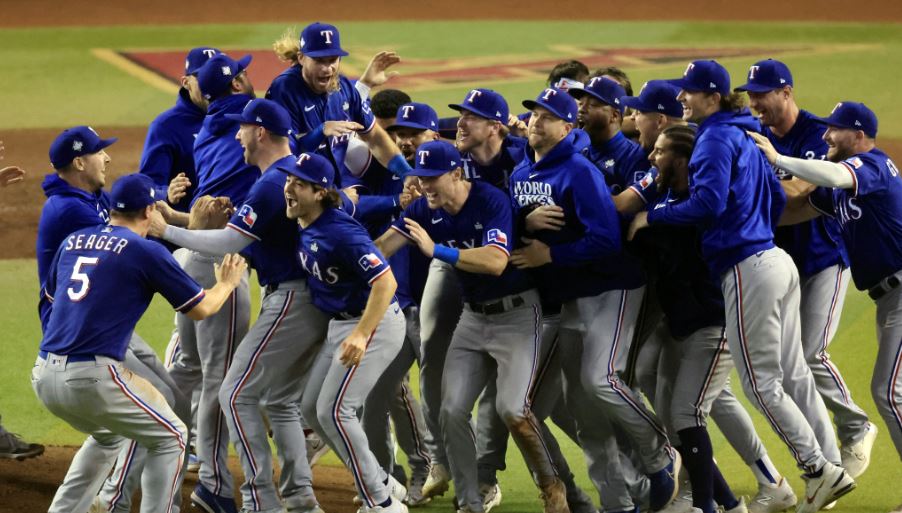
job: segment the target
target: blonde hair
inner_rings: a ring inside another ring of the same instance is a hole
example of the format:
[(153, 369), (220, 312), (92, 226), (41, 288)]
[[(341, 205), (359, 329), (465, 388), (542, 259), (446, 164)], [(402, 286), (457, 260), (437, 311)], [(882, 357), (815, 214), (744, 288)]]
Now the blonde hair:
[(275, 53), (280, 60), (291, 63), (296, 63), (300, 54), (300, 42), (297, 29), (296, 27), (288, 27), (277, 40), (273, 43), (272, 47)]

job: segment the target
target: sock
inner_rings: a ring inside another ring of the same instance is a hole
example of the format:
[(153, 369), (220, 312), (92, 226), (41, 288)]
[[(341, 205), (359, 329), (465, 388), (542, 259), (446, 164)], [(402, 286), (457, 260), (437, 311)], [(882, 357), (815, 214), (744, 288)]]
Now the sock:
[(305, 438), (314, 432), (314, 430), (309, 428), (304, 428), (303, 431)]
[(739, 502), (733, 493), (716, 464), (713, 467), (713, 496), (716, 503), (724, 507), (725, 510), (734, 509), (739, 503)]
[(782, 477), (767, 454), (758, 459), (750, 467), (757, 481), (761, 485), (775, 485), (779, 483)]
[(708, 434), (705, 427), (694, 427), (682, 430), (678, 432), (681, 443), (680, 448), (683, 462), (689, 474), (693, 496), (693, 506), (700, 509), (704, 513), (714, 513), (713, 486), (713, 451)]
[(380, 507), (385, 508), (389, 507), (392, 503), (392, 498), (390, 497), (383, 502), (379, 504)]

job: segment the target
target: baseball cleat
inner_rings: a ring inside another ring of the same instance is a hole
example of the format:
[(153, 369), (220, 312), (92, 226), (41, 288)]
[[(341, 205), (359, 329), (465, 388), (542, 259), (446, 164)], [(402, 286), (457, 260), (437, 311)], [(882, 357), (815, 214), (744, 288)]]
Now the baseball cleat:
[(679, 494), (672, 502), (658, 512), (659, 513), (691, 513), (693, 510), (692, 497), (690, 493), (689, 495), (683, 494)]
[(820, 510), (824, 511), (828, 511), (834, 509), (837, 503), (835, 500), (827, 504)]
[(805, 499), (798, 504), (797, 513), (815, 513), (825, 505), (852, 491), (856, 486), (855, 481), (847, 474), (843, 468), (828, 462), (823, 466), (819, 477), (803, 477), (806, 481)]
[(391, 475), (388, 475), (388, 482), (386, 486), (388, 486), (391, 497), (397, 502), (402, 502), (406, 498), (408, 493), (407, 488)]
[(748, 505), (749, 513), (774, 513), (784, 511), (796, 505), (798, 501), (791, 487), (783, 476), (777, 485), (769, 485), (759, 484), (758, 492)]
[(426, 481), (426, 476), (420, 475), (412, 475), (408, 484), (407, 491), (407, 496), (404, 501), (409, 507), (416, 507), (424, 505), (430, 502), (431, 499), (423, 496), (423, 487)]
[(878, 430), (875, 424), (868, 422), (866, 433), (862, 439), (857, 442), (842, 447), (841, 452), (842, 466), (853, 480), (864, 474), (870, 463), (870, 456)]
[(427, 498), (431, 498), (444, 495), (448, 491), (451, 477), (444, 465), (436, 463), (432, 465), (430, 472), (423, 486), (422, 491), (423, 496)]
[(500, 487), (497, 483), (493, 485), (485, 484), (480, 484), (479, 489), (480, 495), (482, 496), (483, 502), (484, 513), (488, 513), (495, 507), (501, 504), (502, 496)]
[(546, 485), (540, 486), (541, 491), (540, 498), (544, 504), (543, 513), (570, 513), (566, 498), (566, 487), (560, 479), (555, 478), (552, 482)]
[(718, 508), (718, 511), (722, 511), (724, 513), (750, 513), (748, 508), (744, 497), (740, 497), (738, 504), (732, 508), (728, 509), (721, 507)]
[(315, 497), (309, 496), (304, 497), (296, 495), (295, 496), (283, 497), (282, 501), (285, 508), (285, 513), (325, 513), (318, 503)]
[(316, 465), (320, 458), (326, 454), (330, 449), (327, 443), (323, 441), (319, 435), (314, 432), (312, 432), (305, 437), (306, 452), (308, 463), (311, 468)]
[(649, 503), (649, 507), (651, 511), (658, 511), (674, 501), (678, 494), (679, 490), (679, 486), (676, 476), (678, 476), (681, 466), (681, 455), (676, 451), (672, 451), (673, 458), (670, 464), (658, 471), (648, 476), (651, 485)]
[(372, 508), (363, 507), (358, 510), (358, 513), (408, 513), (408, 507), (398, 500), (392, 499), (390, 504), (387, 506), (376, 506)]
[(43, 445), (34, 443), (29, 443), (22, 440), (19, 436), (0, 429), (0, 458), (5, 458), (14, 459), (18, 461), (39, 456), (43, 453), (45, 449)]
[(191, 502), (197, 507), (208, 513), (238, 513), (238, 509), (233, 499), (217, 495), (210, 491), (199, 482), (190, 495)]
[(580, 488), (574, 485), (572, 488), (568, 487), (567, 490), (567, 502), (571, 513), (597, 513), (598, 509), (594, 504), (591, 498)]

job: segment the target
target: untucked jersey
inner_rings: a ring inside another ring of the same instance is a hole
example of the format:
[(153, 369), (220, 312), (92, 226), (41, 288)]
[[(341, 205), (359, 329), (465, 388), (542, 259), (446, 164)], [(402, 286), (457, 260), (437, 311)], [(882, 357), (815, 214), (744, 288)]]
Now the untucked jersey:
[(178, 311), (184, 313), (195, 307), (204, 297), (204, 289), (184, 272), (169, 252), (159, 243), (147, 240), (127, 228), (112, 226), (96, 226), (78, 231), (68, 236), (60, 246), (42, 293), (53, 304), (40, 348), (44, 351), (65, 355), (102, 355), (122, 361), (130, 338), (138, 321), (148, 307), (154, 294), (158, 292)]
[(509, 189), (510, 176), (515, 168), (523, 159), (526, 153), (527, 139), (518, 137), (508, 136), (503, 140), (501, 149), (492, 161), (484, 165), (477, 162), (470, 153), (462, 153), (461, 165), (467, 179), (473, 181), (484, 181), (504, 191)]
[(310, 225), (300, 230), (300, 239), (297, 251), (299, 262), (308, 275), (307, 281), (314, 305), (324, 312), (333, 315), (342, 313), (357, 316), (365, 309), (372, 283), (390, 270), (387, 260), (379, 251), (363, 227), (349, 215), (339, 209), (327, 209)]
[(809, 198), (810, 204), (820, 211), (835, 218), (840, 224), (844, 241), (849, 254), (853, 281), (858, 289), (865, 290), (875, 286), (883, 279), (902, 269), (902, 182), (897, 165), (882, 151), (874, 147), (870, 152), (858, 154), (841, 162), (853, 176), (853, 187), (849, 189), (817, 188)]
[[(436, 243), (462, 250), (491, 246), (509, 257), (514, 241), (512, 210), (509, 198), (505, 193), (488, 183), (476, 180), (472, 182), (469, 194), (460, 211), (453, 215), (442, 209), (430, 209), (425, 197), (419, 198), (409, 205), (400, 218), (391, 227), (409, 239), (411, 239), (403, 219), (408, 218), (419, 223)], [(486, 302), (529, 289), (531, 285), (527, 275), (509, 264), (499, 277), (454, 269), (460, 282), (465, 300), (475, 302)]]
[(284, 188), (287, 175), (276, 167), (294, 165), (295, 157), (291, 155), (276, 161), (251, 188), (244, 203), (238, 207), (227, 226), (255, 240), (240, 253), (249, 259), (251, 265), (256, 270), (259, 281), (262, 286), (298, 279), (302, 279), (305, 275), (298, 262), (296, 255), (296, 237), (298, 226), (296, 221), (286, 216), (286, 201), (284, 195)]
[(643, 179), (648, 171), (650, 166), (646, 153), (639, 144), (625, 137), (622, 132), (618, 131), (615, 136), (601, 146), (589, 145), (580, 151), (603, 173), (605, 181), (612, 194), (616, 195)]

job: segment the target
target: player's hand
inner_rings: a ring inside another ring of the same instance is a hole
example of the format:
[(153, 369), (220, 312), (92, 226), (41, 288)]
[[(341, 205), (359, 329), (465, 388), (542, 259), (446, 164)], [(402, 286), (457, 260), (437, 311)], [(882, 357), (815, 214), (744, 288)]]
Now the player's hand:
[(200, 198), (193, 204), (189, 217), (188, 229), (216, 229), (225, 227), (234, 210), (228, 198), (223, 197), (215, 198), (207, 195)]
[(8, 166), (0, 169), (0, 187), (5, 187), (9, 185), (23, 181), (26, 171), (18, 166)]
[(169, 184), (167, 192), (167, 198), (170, 204), (177, 204), (187, 194), (187, 190), (191, 185), (190, 179), (188, 179), (185, 173), (179, 173)]
[(747, 131), (747, 132), (752, 138), (755, 143), (762, 152), (771, 165), (775, 165), (779, 154), (767, 137), (755, 132)]
[(555, 205), (541, 205), (535, 209), (526, 216), (525, 223), (527, 231), (534, 232), (541, 230), (549, 230), (558, 231), (565, 225), (563, 209), (559, 206)]
[(359, 200), (359, 195), (357, 187), (351, 186), (341, 190), (356, 206)]
[(434, 256), (435, 243), (434, 242), (424, 228), (415, 221), (409, 218), (404, 218), (404, 221), (409, 234), (415, 243), (426, 257), (431, 258)]
[(221, 264), (214, 264), (214, 271), (217, 283), (221, 283), (226, 285), (233, 289), (238, 286), (247, 269), (247, 264), (246, 260), (237, 254), (226, 254)]
[(648, 219), (647, 220), (648, 212), (646, 211), (641, 211), (635, 215), (629, 226), (627, 236), (627, 240), (633, 240), (635, 236), (638, 231), (649, 226)]
[(325, 121), (323, 128), (323, 134), (327, 137), (338, 137), (352, 133), (363, 129), (364, 127), (358, 123), (351, 121)]
[(363, 74), (359, 79), (364, 84), (371, 88), (383, 85), (391, 78), (398, 75), (398, 72), (392, 71), (387, 71), (392, 65), (398, 64), (401, 60), (398, 54), (392, 51), (383, 51), (376, 54), (368, 64)]
[(522, 238), (525, 245), (512, 253), (510, 259), (510, 263), (516, 267), (522, 269), (538, 267), (552, 262), (549, 246), (542, 242), (534, 239)]
[(168, 225), (167, 214), (165, 211), (167, 209), (171, 210), (167, 203), (163, 201), (157, 201), (155, 205), (156, 207), (150, 217), (150, 223), (147, 235), (158, 238), (163, 238), (163, 235)]
[(342, 365), (349, 368), (360, 363), (365, 353), (367, 340), (366, 336), (354, 330), (342, 342), (339, 348), (339, 358)]
[(519, 137), (526, 137), (528, 128), (527, 124), (515, 115), (509, 114), (507, 126), (510, 131), (511, 135)]

